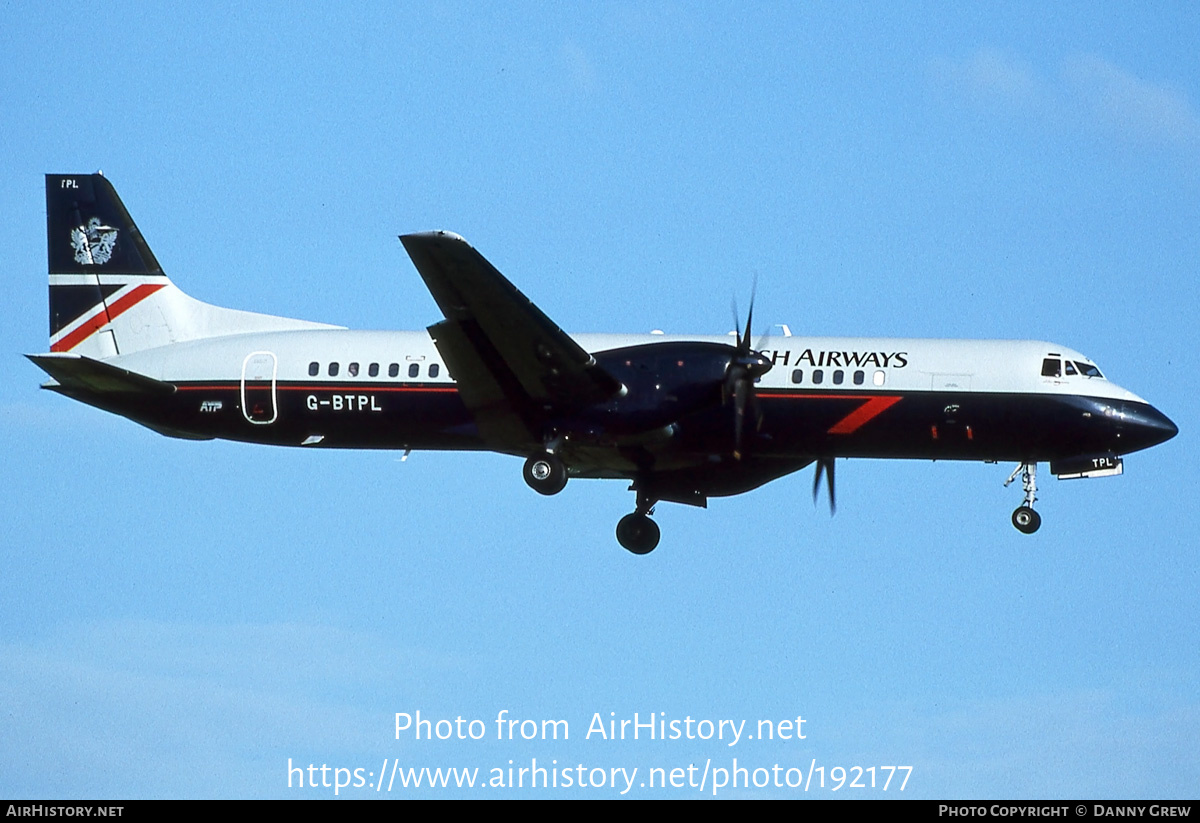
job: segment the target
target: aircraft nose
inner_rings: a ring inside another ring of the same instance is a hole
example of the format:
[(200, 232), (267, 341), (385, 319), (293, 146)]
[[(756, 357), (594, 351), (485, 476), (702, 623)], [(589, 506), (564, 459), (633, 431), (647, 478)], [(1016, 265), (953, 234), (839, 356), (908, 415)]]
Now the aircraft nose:
[(1124, 446), (1129, 452), (1151, 447), (1167, 441), (1178, 434), (1178, 427), (1164, 414), (1148, 404), (1138, 404), (1126, 403), (1123, 412), (1123, 419), (1122, 423)]

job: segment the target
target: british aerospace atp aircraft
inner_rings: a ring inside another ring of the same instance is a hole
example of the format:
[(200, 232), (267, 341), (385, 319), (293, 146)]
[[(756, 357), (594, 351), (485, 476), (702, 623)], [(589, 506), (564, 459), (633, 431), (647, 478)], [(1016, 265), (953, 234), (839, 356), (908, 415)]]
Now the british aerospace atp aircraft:
[(221, 308), (192, 299), (170, 281), (109, 181), (99, 175), (46, 175), (51, 352), (29, 357), (53, 378), (44, 387), (172, 436), (318, 448), (450, 449), (490, 450), (525, 458), (524, 479), (537, 492), (553, 496), (573, 477), (624, 479), (636, 494), (635, 510), (618, 521), (618, 543), (638, 555), (654, 550), (661, 534), (650, 516), (660, 501), (706, 507), (709, 497), (739, 494), (814, 464), (814, 500), (824, 477), (832, 510), (837, 458), (944, 459), (1017, 462), (1006, 485), (1021, 477), (1025, 497), (1011, 519), (1027, 535), (1038, 530), (1036, 466), (1043, 461), (1060, 479), (1121, 474), (1123, 455), (1162, 443), (1177, 434), (1177, 426), (1146, 401), (1106, 379), (1091, 359), (1062, 345), (1035, 341), (766, 337), (751, 347), (752, 307), (744, 330), (725, 337), (606, 335), (567, 335), (460, 236), (443, 230), (400, 237), (445, 318), (416, 332), (366, 331)]

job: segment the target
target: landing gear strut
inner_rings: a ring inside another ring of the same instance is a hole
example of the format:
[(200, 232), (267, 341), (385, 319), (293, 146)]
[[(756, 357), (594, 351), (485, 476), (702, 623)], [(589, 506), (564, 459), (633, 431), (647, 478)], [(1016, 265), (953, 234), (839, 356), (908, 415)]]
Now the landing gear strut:
[(531, 457), (526, 461), (523, 472), (524, 479), (531, 488), (543, 495), (553, 495), (562, 491), (568, 480), (567, 470), (562, 461), (552, 454), (547, 453)]
[(1023, 463), (1018, 465), (1005, 483), (1005, 487), (1011, 484), (1020, 473), (1025, 494), (1023, 504), (1012, 513), (1012, 522), (1015, 528), (1025, 534), (1031, 534), (1037, 531), (1041, 524), (1041, 516), (1034, 510), (1033, 505), (1036, 501), (1036, 463)]
[(653, 551), (660, 541), (660, 529), (649, 516), (653, 511), (655, 501), (639, 493), (636, 507), (634, 512), (622, 518), (618, 523), (616, 530), (617, 539), (621, 546), (634, 554), (643, 555)]

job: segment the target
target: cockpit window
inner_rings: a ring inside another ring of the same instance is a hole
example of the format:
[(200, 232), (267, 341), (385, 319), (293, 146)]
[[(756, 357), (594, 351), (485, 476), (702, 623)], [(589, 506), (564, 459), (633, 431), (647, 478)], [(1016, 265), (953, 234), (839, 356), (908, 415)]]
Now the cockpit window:
[(1061, 376), (1061, 361), (1057, 358), (1046, 358), (1043, 362), (1041, 374), (1044, 377), (1054, 377), (1056, 378)]
[(1103, 378), (1103, 376), (1099, 370), (1095, 365), (1081, 361), (1075, 361), (1075, 364), (1078, 368), (1081, 374), (1088, 377)]
[(1065, 361), (1065, 375), (1072, 376), (1077, 374), (1075, 367), (1071, 361)]

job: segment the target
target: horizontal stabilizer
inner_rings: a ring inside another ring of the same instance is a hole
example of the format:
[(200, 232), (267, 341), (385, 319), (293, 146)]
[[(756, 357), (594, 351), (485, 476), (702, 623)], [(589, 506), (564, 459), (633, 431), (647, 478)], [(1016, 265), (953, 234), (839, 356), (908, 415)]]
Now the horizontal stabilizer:
[(96, 395), (131, 394), (155, 394), (164, 395), (174, 393), (176, 389), (174, 385), (83, 356), (70, 353), (50, 353), (26, 356), (54, 379), (58, 385), (46, 384), (45, 388)]

